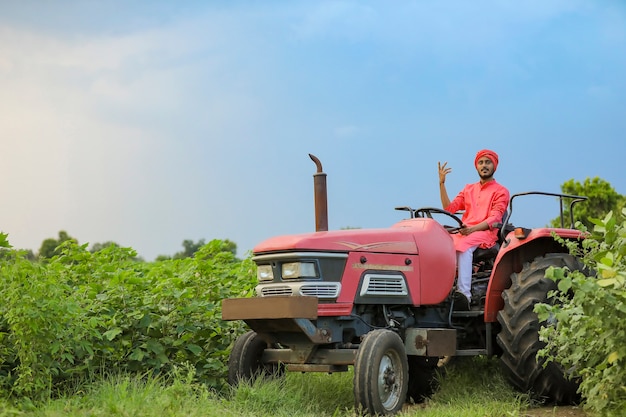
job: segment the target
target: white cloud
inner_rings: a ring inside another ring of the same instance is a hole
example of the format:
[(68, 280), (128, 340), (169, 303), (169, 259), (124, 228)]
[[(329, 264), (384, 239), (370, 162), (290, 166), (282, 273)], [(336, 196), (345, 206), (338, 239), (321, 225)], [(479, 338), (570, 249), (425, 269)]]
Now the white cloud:
[[(37, 250), (43, 240), (64, 229), (83, 242), (100, 242), (110, 240), (137, 248), (141, 254), (150, 258), (160, 253), (172, 253), (184, 238), (232, 238), (228, 233), (186, 235), (201, 218), (210, 217), (202, 227), (211, 229), (210, 220), (216, 217), (213, 233), (225, 227), (229, 207), (205, 199), (233, 191), (223, 176), (231, 169), (239, 169), (248, 156), (228, 163), (225, 156), (233, 150), (263, 139), (255, 135), (255, 127), (270, 103), (257, 98), (258, 90), (272, 87), (255, 82), (264, 72), (263, 66), (248, 65), (248, 59), (262, 64), (270, 55), (257, 48), (262, 39), (249, 40), (245, 32), (246, 22), (211, 12), (135, 32), (109, 33), (84, 33), (78, 36), (6, 26), (0, 29), (0, 90), (4, 92), (0, 105), (0, 163), (5, 173), (0, 180), (5, 202), (0, 210), (3, 227), (13, 245)], [(163, 248), (164, 241), (174, 245), (172, 251)]]

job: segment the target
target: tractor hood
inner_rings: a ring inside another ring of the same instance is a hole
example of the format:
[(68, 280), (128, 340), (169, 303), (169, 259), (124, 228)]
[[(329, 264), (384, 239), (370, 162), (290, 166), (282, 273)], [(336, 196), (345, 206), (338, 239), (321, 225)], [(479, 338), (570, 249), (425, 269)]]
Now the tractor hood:
[(259, 254), (273, 252), (296, 251), (331, 251), (342, 252), (361, 251), (385, 253), (410, 254), (419, 254), (418, 246), (432, 244), (436, 244), (439, 240), (448, 241), (444, 246), (448, 247), (452, 244), (452, 240), (448, 234), (438, 223), (431, 219), (418, 218), (403, 220), (388, 228), (376, 229), (355, 229), (331, 231), (323, 231), (301, 234), (279, 236), (268, 239), (257, 245), (253, 250), (254, 254)]

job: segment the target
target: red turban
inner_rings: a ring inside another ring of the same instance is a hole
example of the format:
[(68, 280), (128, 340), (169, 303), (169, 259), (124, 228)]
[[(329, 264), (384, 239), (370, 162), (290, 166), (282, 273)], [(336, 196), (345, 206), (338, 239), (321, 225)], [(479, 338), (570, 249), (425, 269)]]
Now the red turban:
[(477, 152), (474, 163), (475, 163), (475, 167), (477, 165), (478, 161), (481, 157), (485, 157), (489, 158), (492, 162), (494, 166), (494, 172), (496, 171), (498, 164), (498, 154), (493, 151), (486, 149), (484, 149)]

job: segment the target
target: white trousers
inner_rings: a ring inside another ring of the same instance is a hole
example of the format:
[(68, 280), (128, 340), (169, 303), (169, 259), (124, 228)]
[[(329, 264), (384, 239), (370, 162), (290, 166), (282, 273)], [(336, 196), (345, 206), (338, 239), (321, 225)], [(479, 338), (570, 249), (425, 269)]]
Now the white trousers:
[(472, 246), (464, 252), (457, 251), (457, 266), (458, 270), (457, 275), (457, 290), (466, 296), (471, 301), (471, 282), (473, 263), (473, 254), (478, 246)]

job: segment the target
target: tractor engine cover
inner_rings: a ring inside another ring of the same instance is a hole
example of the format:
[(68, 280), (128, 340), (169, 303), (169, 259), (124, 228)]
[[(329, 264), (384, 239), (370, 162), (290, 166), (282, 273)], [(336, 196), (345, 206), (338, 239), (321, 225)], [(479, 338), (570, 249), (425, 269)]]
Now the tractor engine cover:
[[(416, 306), (438, 304), (445, 300), (453, 286), (456, 273), (456, 254), (450, 234), (435, 220), (428, 218), (413, 218), (400, 221), (389, 228), (379, 229), (355, 229), (318, 232), (274, 237), (259, 244), (253, 250), (257, 263), (264, 259), (277, 259), (274, 255), (281, 254), (287, 258), (290, 254), (301, 256), (305, 254), (322, 257), (345, 254), (345, 266), (340, 276), (321, 275), (315, 279), (325, 282), (341, 282), (341, 292), (335, 300), (339, 303), (354, 303), (359, 296), (367, 293), (367, 289), (363, 289), (372, 279), (383, 284), (388, 277), (390, 285), (396, 285), (399, 277), (407, 287), (407, 301)], [(277, 285), (277, 281), (281, 281), (280, 277), (276, 277), (274, 283), (269, 285)]]

